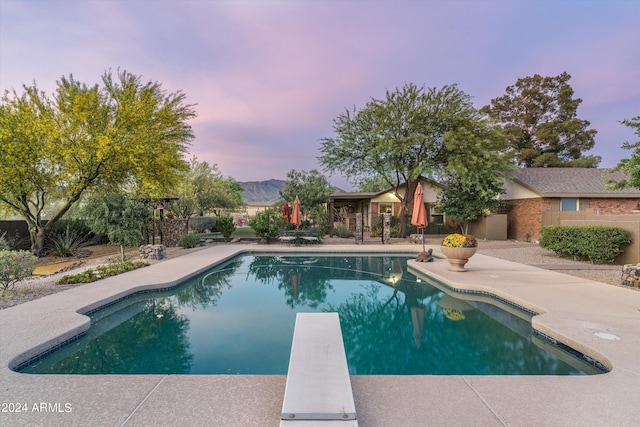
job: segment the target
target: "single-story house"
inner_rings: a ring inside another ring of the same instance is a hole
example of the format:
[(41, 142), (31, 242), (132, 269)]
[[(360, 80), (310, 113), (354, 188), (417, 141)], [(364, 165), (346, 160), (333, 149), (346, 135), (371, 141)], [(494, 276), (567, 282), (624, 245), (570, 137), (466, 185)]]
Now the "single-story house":
[[(383, 213), (389, 213), (399, 217), (401, 210), (401, 201), (393, 187), (379, 192), (349, 192), (339, 191), (330, 195), (329, 210), (329, 220), (333, 227), (342, 226), (355, 231), (355, 223), (356, 213), (363, 213), (364, 230), (368, 230), (373, 222), (374, 218)], [(438, 193), (444, 189), (443, 185), (426, 178), (422, 178), (423, 198), (429, 224), (438, 225), (444, 225), (444, 216), (436, 211), (433, 207), (437, 200)], [(405, 188), (399, 188), (399, 196), (404, 197)], [(412, 205), (408, 208), (412, 211)]]
[[(620, 173), (609, 174), (608, 169), (588, 168), (524, 168), (516, 171), (505, 182), (506, 193), (500, 196), (509, 206), (506, 221), (507, 230), (503, 235), (510, 239), (529, 241), (538, 241), (540, 236), (539, 230), (542, 225), (559, 225), (562, 220), (592, 220), (595, 214), (601, 221), (612, 216), (640, 214), (640, 189), (610, 190), (607, 185), (608, 179), (620, 179), (624, 176)], [(363, 214), (365, 230), (371, 225), (375, 216), (387, 212), (399, 217), (401, 208), (400, 199), (396, 196), (393, 187), (379, 192), (336, 192), (331, 195), (331, 201), (329, 205), (330, 219), (333, 215), (333, 226), (341, 225), (350, 229), (355, 230), (355, 214), (359, 212)], [(440, 191), (445, 188), (442, 184), (423, 178), (422, 183), (428, 222), (435, 225), (445, 225), (446, 217), (437, 211), (434, 206)], [(634, 221), (640, 221), (640, 218), (625, 217)], [(436, 227), (430, 231), (439, 232)]]
[(611, 174), (608, 169), (590, 168), (524, 168), (516, 171), (506, 182), (506, 193), (500, 197), (510, 205), (507, 217), (509, 239), (537, 241), (540, 237), (539, 228), (544, 225), (560, 225), (562, 220), (592, 220), (596, 217), (602, 219), (606, 216), (614, 216), (640, 214), (640, 190), (634, 189), (612, 190), (608, 188), (607, 181), (621, 179), (625, 176), (618, 172)]

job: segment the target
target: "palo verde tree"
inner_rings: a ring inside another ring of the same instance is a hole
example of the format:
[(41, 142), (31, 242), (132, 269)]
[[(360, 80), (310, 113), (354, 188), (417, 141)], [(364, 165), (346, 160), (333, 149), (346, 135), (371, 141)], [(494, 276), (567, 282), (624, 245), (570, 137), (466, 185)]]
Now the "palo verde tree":
[[(193, 134), (187, 121), (195, 117), (193, 106), (185, 103), (185, 95), (180, 92), (167, 94), (157, 82), (142, 83), (141, 77), (120, 70), (115, 77), (109, 70), (101, 77), (101, 83), (91, 86), (76, 81), (72, 76), (62, 77), (52, 98), (37, 89), (36, 84), (23, 87), (24, 93), (18, 94), (15, 90), (5, 92), (0, 108), (0, 207), (18, 214), (28, 222), (32, 252), (37, 255), (41, 252), (46, 232), (88, 191), (105, 192), (127, 189), (149, 198), (158, 197), (176, 179), (178, 172), (187, 167), (182, 157)], [(45, 223), (42, 210), (53, 201), (61, 202)]]
[(537, 74), (532, 77), (519, 78), (515, 84), (506, 88), (506, 94), (492, 100), (491, 104), (482, 108), (482, 112), (487, 114), (497, 121), (503, 128), (504, 132), (510, 143), (514, 161), (521, 167), (597, 167), (601, 159), (599, 156), (584, 156), (583, 153), (593, 148), (597, 131), (589, 128), (590, 122), (577, 117), (577, 110), (582, 100), (573, 97), (574, 91), (568, 82), (572, 76), (565, 72), (555, 77), (543, 77)]
[(180, 219), (184, 220), (187, 228), (189, 220), (197, 214), (207, 212), (214, 212), (218, 217), (221, 210), (239, 208), (243, 206), (242, 195), (242, 188), (239, 183), (231, 178), (224, 178), (215, 165), (210, 165), (205, 161), (199, 162), (194, 155), (189, 162), (189, 169), (182, 172), (171, 194), (176, 196), (177, 200), (171, 203), (170, 210)]
[(636, 136), (639, 140), (632, 143), (626, 142), (621, 146), (625, 149), (631, 150), (631, 157), (623, 159), (610, 172), (622, 171), (627, 177), (618, 180), (614, 179), (610, 180), (613, 189), (633, 188), (640, 189), (640, 116), (638, 116), (631, 119), (626, 119), (620, 122), (622, 124), (633, 129)]
[[(435, 177), (442, 174), (453, 151), (449, 144), (458, 135), (477, 127), (473, 124), (482, 120), (480, 113), (472, 106), (471, 97), (458, 88), (457, 84), (444, 86), (440, 89), (419, 87), (412, 83), (392, 92), (387, 91), (384, 100), (371, 99), (362, 110), (347, 110), (335, 119), (333, 128), (336, 136), (322, 139), (320, 162), (328, 171), (341, 173), (355, 184), (375, 177), (385, 179), (389, 187), (393, 187), (402, 207), (401, 213), (399, 237), (406, 237), (409, 211), (420, 176)], [(455, 148), (464, 150), (464, 146)]]

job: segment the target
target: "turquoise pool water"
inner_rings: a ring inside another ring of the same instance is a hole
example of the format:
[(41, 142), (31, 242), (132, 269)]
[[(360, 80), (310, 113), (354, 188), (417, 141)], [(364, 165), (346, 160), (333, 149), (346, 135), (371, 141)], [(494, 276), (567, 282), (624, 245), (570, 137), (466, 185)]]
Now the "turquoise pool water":
[(91, 315), (92, 325), (85, 337), (20, 370), (26, 373), (79, 374), (286, 374), (296, 313), (330, 311), (339, 313), (350, 373), (354, 375), (585, 375), (590, 369), (567, 354), (551, 354), (533, 337), (530, 323), (524, 316), (511, 314), (490, 303), (457, 299), (407, 272), (406, 261), (410, 257), (370, 255), (302, 256), (273, 254), (239, 256), (200, 275), (169, 291), (136, 295)]

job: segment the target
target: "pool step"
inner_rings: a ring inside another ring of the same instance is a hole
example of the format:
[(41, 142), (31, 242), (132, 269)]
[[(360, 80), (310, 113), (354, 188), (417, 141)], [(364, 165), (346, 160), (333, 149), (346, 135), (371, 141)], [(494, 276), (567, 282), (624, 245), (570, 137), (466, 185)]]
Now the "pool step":
[(297, 313), (280, 424), (281, 427), (310, 426), (331, 427), (329, 426), (357, 427), (358, 425), (338, 314), (334, 313)]

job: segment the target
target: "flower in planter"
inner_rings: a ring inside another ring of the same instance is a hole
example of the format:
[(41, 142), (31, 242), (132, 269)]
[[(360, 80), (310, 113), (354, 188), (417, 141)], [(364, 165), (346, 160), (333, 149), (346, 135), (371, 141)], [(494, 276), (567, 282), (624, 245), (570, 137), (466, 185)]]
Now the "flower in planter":
[(447, 247), (470, 248), (475, 248), (478, 244), (477, 240), (474, 235), (466, 234), (460, 234), (456, 233), (454, 234), (450, 234), (443, 239), (441, 245)]

